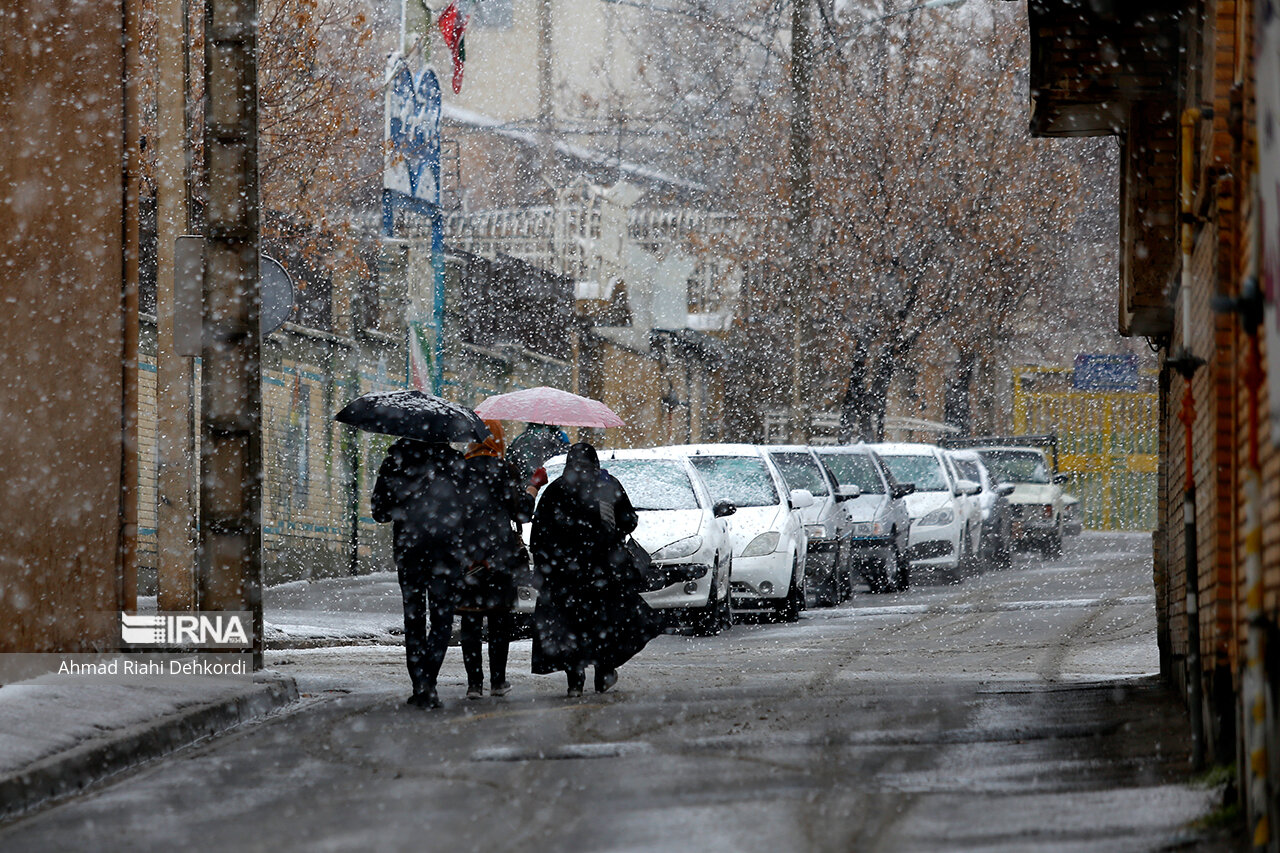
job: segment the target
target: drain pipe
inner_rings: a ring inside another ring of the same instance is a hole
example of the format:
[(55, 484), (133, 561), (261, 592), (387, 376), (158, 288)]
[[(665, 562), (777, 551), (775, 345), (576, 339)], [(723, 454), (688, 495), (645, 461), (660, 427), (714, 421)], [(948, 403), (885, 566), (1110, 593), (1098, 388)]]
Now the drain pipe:
[(1184, 426), (1185, 450), (1184, 513), (1185, 608), (1187, 620), (1187, 690), (1192, 743), (1191, 766), (1196, 771), (1203, 769), (1205, 762), (1205, 744), (1199, 601), (1196, 490), (1194, 471), (1194, 426), (1196, 415), (1193, 387), (1194, 374), (1205, 362), (1191, 352), (1191, 307), (1192, 261), (1194, 242), (1195, 128), (1201, 119), (1211, 116), (1211, 110), (1185, 109), (1181, 117), (1180, 232), (1181, 263), (1180, 290), (1182, 317), (1182, 346), (1165, 365), (1181, 374), (1184, 381), (1184, 395), (1179, 418)]

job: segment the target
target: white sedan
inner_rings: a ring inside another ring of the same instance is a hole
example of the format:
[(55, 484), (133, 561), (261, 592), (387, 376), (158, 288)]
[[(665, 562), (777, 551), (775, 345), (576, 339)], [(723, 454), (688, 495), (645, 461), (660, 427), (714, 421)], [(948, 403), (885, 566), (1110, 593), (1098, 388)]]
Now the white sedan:
[[(668, 612), (674, 621), (692, 626), (700, 634), (713, 634), (730, 624), (730, 575), (733, 567), (732, 549), (725, 519), (735, 511), (731, 504), (714, 502), (704, 483), (696, 476), (685, 454), (659, 449), (600, 450), (601, 466), (622, 484), (640, 520), (632, 538), (649, 553), (653, 561), (648, 590), (642, 595), (653, 609)], [(545, 466), (550, 481), (561, 476), (566, 458), (562, 455), (548, 460)]]
[(732, 601), (734, 609), (740, 611), (770, 611), (783, 621), (795, 621), (805, 606), (805, 563), (807, 535), (796, 511), (813, 505), (813, 495), (804, 489), (788, 491), (778, 470), (756, 446), (743, 444), (703, 444), (678, 446), (671, 449), (686, 455), (716, 501), (726, 501), (736, 507), (736, 512), (728, 520), (733, 552)]

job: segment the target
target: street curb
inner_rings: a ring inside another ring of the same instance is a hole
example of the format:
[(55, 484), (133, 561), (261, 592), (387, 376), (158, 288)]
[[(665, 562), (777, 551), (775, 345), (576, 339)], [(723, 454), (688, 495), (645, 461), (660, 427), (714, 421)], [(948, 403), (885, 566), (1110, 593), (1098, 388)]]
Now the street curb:
[(258, 718), (298, 700), (299, 695), (295, 682), (287, 676), (273, 674), (254, 685), (261, 688), (234, 697), (185, 708), (162, 718), (130, 727), (103, 740), (80, 744), (64, 752), (49, 756), (18, 772), (0, 778), (0, 823), (13, 820), (43, 803), (75, 794), (111, 777)]

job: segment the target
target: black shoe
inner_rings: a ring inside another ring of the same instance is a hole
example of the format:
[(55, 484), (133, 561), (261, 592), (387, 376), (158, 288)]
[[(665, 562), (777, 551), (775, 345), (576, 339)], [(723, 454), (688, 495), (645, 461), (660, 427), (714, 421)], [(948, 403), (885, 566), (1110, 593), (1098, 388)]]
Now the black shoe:
[(604, 693), (616, 684), (618, 676), (616, 669), (603, 670), (597, 669), (595, 675), (595, 689), (597, 693)]
[(416, 692), (408, 698), (407, 703), (414, 707), (429, 709), (438, 709), (442, 707), (442, 704), (438, 697), (437, 690), (433, 687), (424, 690), (420, 692)]
[(511, 685), (505, 680), (491, 684), (490, 692), (492, 696), (499, 697), (504, 696), (511, 691)]

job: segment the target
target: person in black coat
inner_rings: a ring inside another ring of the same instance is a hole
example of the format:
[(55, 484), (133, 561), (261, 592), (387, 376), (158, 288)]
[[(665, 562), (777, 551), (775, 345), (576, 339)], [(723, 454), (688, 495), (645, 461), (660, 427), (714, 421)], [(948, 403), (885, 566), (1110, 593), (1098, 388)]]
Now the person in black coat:
[(494, 696), (506, 695), (510, 688), (506, 678), (506, 665), (513, 624), (512, 608), (516, 598), (516, 572), (527, 569), (529, 557), (518, 532), (518, 526), (531, 520), (534, 496), (521, 487), (515, 469), (504, 460), (504, 434), (500, 421), (486, 421), (492, 437), (468, 447), (463, 492), (468, 518), (464, 540), (467, 564), (458, 609), (461, 614), (461, 645), (468, 681), (467, 698), (476, 700), (483, 696), (482, 632), (485, 617), (489, 622), (490, 690)]
[(642, 584), (625, 544), (626, 536), (636, 528), (639, 519), (621, 483), (601, 469), (595, 449), (582, 441), (570, 447), (563, 475), (546, 486), (533, 518), (531, 547), (534, 563), (543, 579), (534, 615), (533, 672), (541, 674), (566, 671), (569, 696), (581, 695), (587, 665), (594, 665), (596, 692), (606, 692), (617, 680), (617, 668), (641, 650), (661, 629), (659, 621), (640, 595)]
[[(403, 599), (406, 658), (413, 689), (408, 704), (429, 708), (441, 707), (435, 685), (452, 633), (453, 617), (462, 576), (464, 556), (458, 542), (466, 517), (460, 489), (464, 473), (464, 456), (446, 444), (435, 444), (404, 438), (394, 442), (381, 466), (371, 498), (371, 511), (376, 522), (393, 522), (393, 552)], [(430, 632), (425, 628), (429, 609)]]
[(534, 473), (547, 459), (566, 452), (569, 444), (557, 426), (529, 423), (521, 434), (513, 440), (506, 454), (506, 459), (515, 467), (521, 484), (528, 485)]

